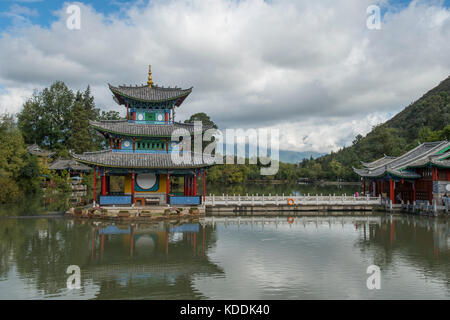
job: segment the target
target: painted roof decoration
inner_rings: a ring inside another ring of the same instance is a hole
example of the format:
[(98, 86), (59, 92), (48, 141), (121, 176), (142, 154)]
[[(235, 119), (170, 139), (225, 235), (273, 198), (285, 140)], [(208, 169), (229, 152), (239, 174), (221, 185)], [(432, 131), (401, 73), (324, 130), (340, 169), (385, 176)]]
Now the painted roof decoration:
[(411, 169), (430, 166), (450, 168), (450, 142), (446, 141), (439, 141), (437, 142), (431, 142), (423, 143), (399, 157), (389, 157), (385, 155), (384, 157), (369, 163), (362, 162), (364, 168), (360, 169), (353, 168), (355, 173), (363, 177), (381, 177), (389, 175), (394, 177), (416, 179), (422, 177)]
[[(148, 136), (167, 137), (171, 137), (173, 131), (179, 129), (183, 129), (187, 130), (190, 134), (194, 134), (194, 125), (176, 122), (164, 125), (156, 124), (141, 124), (131, 123), (124, 119), (122, 120), (113, 120), (93, 121), (89, 121), (90, 125), (97, 130), (101, 132), (105, 132), (129, 136)], [(202, 130), (205, 130), (209, 128), (203, 127)], [(197, 133), (201, 133), (200, 131), (196, 132)]]
[(149, 65), (149, 69), (148, 78), (147, 84), (150, 88), (153, 84), (152, 77), (151, 69), (151, 65)]
[(103, 151), (91, 152), (87, 152), (81, 155), (73, 154), (74, 158), (87, 164), (115, 168), (132, 168), (157, 169), (194, 168), (205, 167), (213, 165), (213, 162), (204, 161), (202, 154), (191, 153), (191, 162), (178, 164), (173, 162), (171, 153), (136, 153), (114, 152), (110, 150), (101, 150)]
[(56, 159), (49, 167), (49, 169), (54, 170), (78, 171), (87, 172), (92, 170), (93, 169), (83, 164), (71, 159)]

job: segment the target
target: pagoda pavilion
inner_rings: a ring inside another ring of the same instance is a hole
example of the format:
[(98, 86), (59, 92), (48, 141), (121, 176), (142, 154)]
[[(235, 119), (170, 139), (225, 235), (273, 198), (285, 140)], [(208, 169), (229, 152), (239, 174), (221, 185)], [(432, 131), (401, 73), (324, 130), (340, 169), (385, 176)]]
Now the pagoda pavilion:
[(444, 141), (423, 143), (404, 154), (398, 157), (385, 156), (377, 160), (370, 163), (366, 163), (362, 162), (363, 169), (354, 169), (354, 172), (363, 178), (363, 192), (365, 193), (366, 180), (369, 182), (369, 191), (373, 196), (386, 195), (393, 203), (408, 202), (426, 202), (441, 201), (443, 195), (450, 195), (450, 142)]
[[(101, 178), (101, 191), (99, 199), (100, 205), (138, 205), (159, 204), (188, 205), (198, 205), (202, 203), (202, 197), (198, 195), (197, 184), (198, 179), (203, 179), (203, 198), (205, 194), (205, 171), (211, 164), (203, 161), (203, 154), (193, 154), (190, 148), (183, 148), (182, 138), (172, 140), (172, 132), (177, 129), (183, 129), (192, 137), (198, 134), (202, 134), (202, 130), (194, 129), (195, 125), (175, 122), (175, 108), (180, 106), (191, 92), (192, 88), (186, 89), (161, 87), (154, 84), (152, 80), (151, 68), (150, 66), (147, 85), (133, 86), (109, 86), (115, 101), (126, 108), (126, 120), (90, 121), (90, 125), (105, 137), (108, 149), (95, 152), (87, 152), (80, 155), (71, 155), (78, 161), (94, 168), (94, 206), (96, 201), (95, 178), (98, 173)], [(182, 176), (184, 180), (184, 192), (176, 196), (171, 194), (170, 178), (174, 176)], [(110, 189), (110, 176), (125, 176), (123, 193), (112, 193)], [(180, 163), (171, 159), (173, 153), (190, 152), (191, 156), (189, 162), (184, 161)]]

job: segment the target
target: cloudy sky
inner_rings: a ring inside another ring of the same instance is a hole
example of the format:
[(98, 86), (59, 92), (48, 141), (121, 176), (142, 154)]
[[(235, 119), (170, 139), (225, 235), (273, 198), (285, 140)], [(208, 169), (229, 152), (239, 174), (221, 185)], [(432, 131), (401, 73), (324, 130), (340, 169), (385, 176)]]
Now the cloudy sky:
[[(350, 144), (356, 134), (367, 134), (372, 126), (386, 120), (450, 75), (450, 1), (305, 0), (301, 1), (263, 0), (109, 1), (62, 2), (50, 0), (0, 0), (0, 112), (16, 113), (34, 90), (49, 86), (55, 80), (62, 80), (74, 89), (84, 89), (88, 84), (92, 87), (97, 106), (105, 110), (125, 111), (112, 100), (107, 84), (141, 84), (146, 83), (148, 64), (152, 65), (153, 78), (156, 84), (166, 86), (194, 87), (193, 92), (177, 112), (177, 120), (183, 120), (195, 112), (206, 112), (222, 128), (280, 128), (281, 150), (328, 152)], [(76, 3), (80, 8), (80, 30), (68, 29), (66, 7)], [(381, 29), (369, 29), (367, 7), (374, 4), (381, 8)]]

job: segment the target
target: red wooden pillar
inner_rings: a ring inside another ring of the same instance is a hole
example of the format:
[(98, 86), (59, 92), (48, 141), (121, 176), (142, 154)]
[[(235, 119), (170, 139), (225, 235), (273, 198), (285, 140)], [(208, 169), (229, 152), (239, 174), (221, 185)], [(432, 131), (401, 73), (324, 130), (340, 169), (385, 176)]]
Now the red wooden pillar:
[(170, 175), (171, 174), (167, 173), (166, 182), (166, 202), (169, 203), (169, 199), (170, 187)]
[(106, 176), (105, 171), (103, 168), (102, 173), (101, 179), (102, 177), (101, 184), (101, 194), (102, 196), (106, 196)]
[(450, 181), (450, 169), (447, 169), (447, 181)]
[(394, 189), (394, 183), (391, 177), (389, 181), (390, 185), (390, 199), (394, 205), (395, 202)]
[(127, 102), (127, 120), (129, 120), (129, 105)]
[(380, 194), (384, 193), (383, 192), (384, 180), (381, 180), (380, 183)]
[(133, 138), (133, 152), (135, 152), (135, 141)]
[(112, 151), (113, 149), (113, 142), (111, 137), (110, 139), (110, 145)]
[(169, 113), (165, 112), (165, 122), (167, 125), (168, 121), (168, 114)]
[(132, 203), (134, 204), (135, 192), (135, 174), (136, 173), (132, 172), (131, 188)]
[(186, 196), (186, 178), (184, 175), (183, 179), (184, 191), (184, 196)]
[(207, 171), (203, 170), (203, 200), (205, 203), (206, 197), (206, 182), (205, 184), (206, 178), (206, 172)]
[(197, 196), (197, 172), (195, 172), (194, 177), (194, 194), (192, 195)]
[(93, 189), (93, 201), (95, 207), (96, 195), (96, 171), (97, 171), (95, 167), (94, 169), (94, 174)]
[(190, 176), (186, 177), (187, 181), (187, 196), (190, 196), (191, 192), (190, 188), (191, 186), (190, 187), (191, 180), (190, 182), (190, 177), (188, 177)]
[(430, 203), (432, 203), (433, 197), (433, 189), (434, 181), (438, 181), (438, 169), (435, 167), (433, 167), (432, 170), (432, 181), (429, 194), (429, 199)]
[(190, 196), (191, 194), (191, 179), (189, 175), (187, 178), (187, 196)]

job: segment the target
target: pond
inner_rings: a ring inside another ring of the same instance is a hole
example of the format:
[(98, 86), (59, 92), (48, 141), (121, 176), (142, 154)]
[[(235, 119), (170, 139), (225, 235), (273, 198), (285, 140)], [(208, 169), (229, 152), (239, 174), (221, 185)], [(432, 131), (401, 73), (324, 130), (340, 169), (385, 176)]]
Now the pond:
[[(387, 216), (383, 215), (367, 217), (297, 217), (293, 223), (288, 223), (286, 218), (223, 219), (206, 217), (203, 221), (180, 224), (158, 223), (154, 224), (83, 221), (63, 218), (0, 218), (0, 299), (244, 299), (450, 299), (450, 249), (448, 221), (416, 216)], [(380, 289), (368, 289), (367, 279), (372, 275), (366, 271), (371, 264), (379, 267)], [(67, 273), (69, 265), (80, 270), (79, 286), (67, 279), (72, 275)]]

